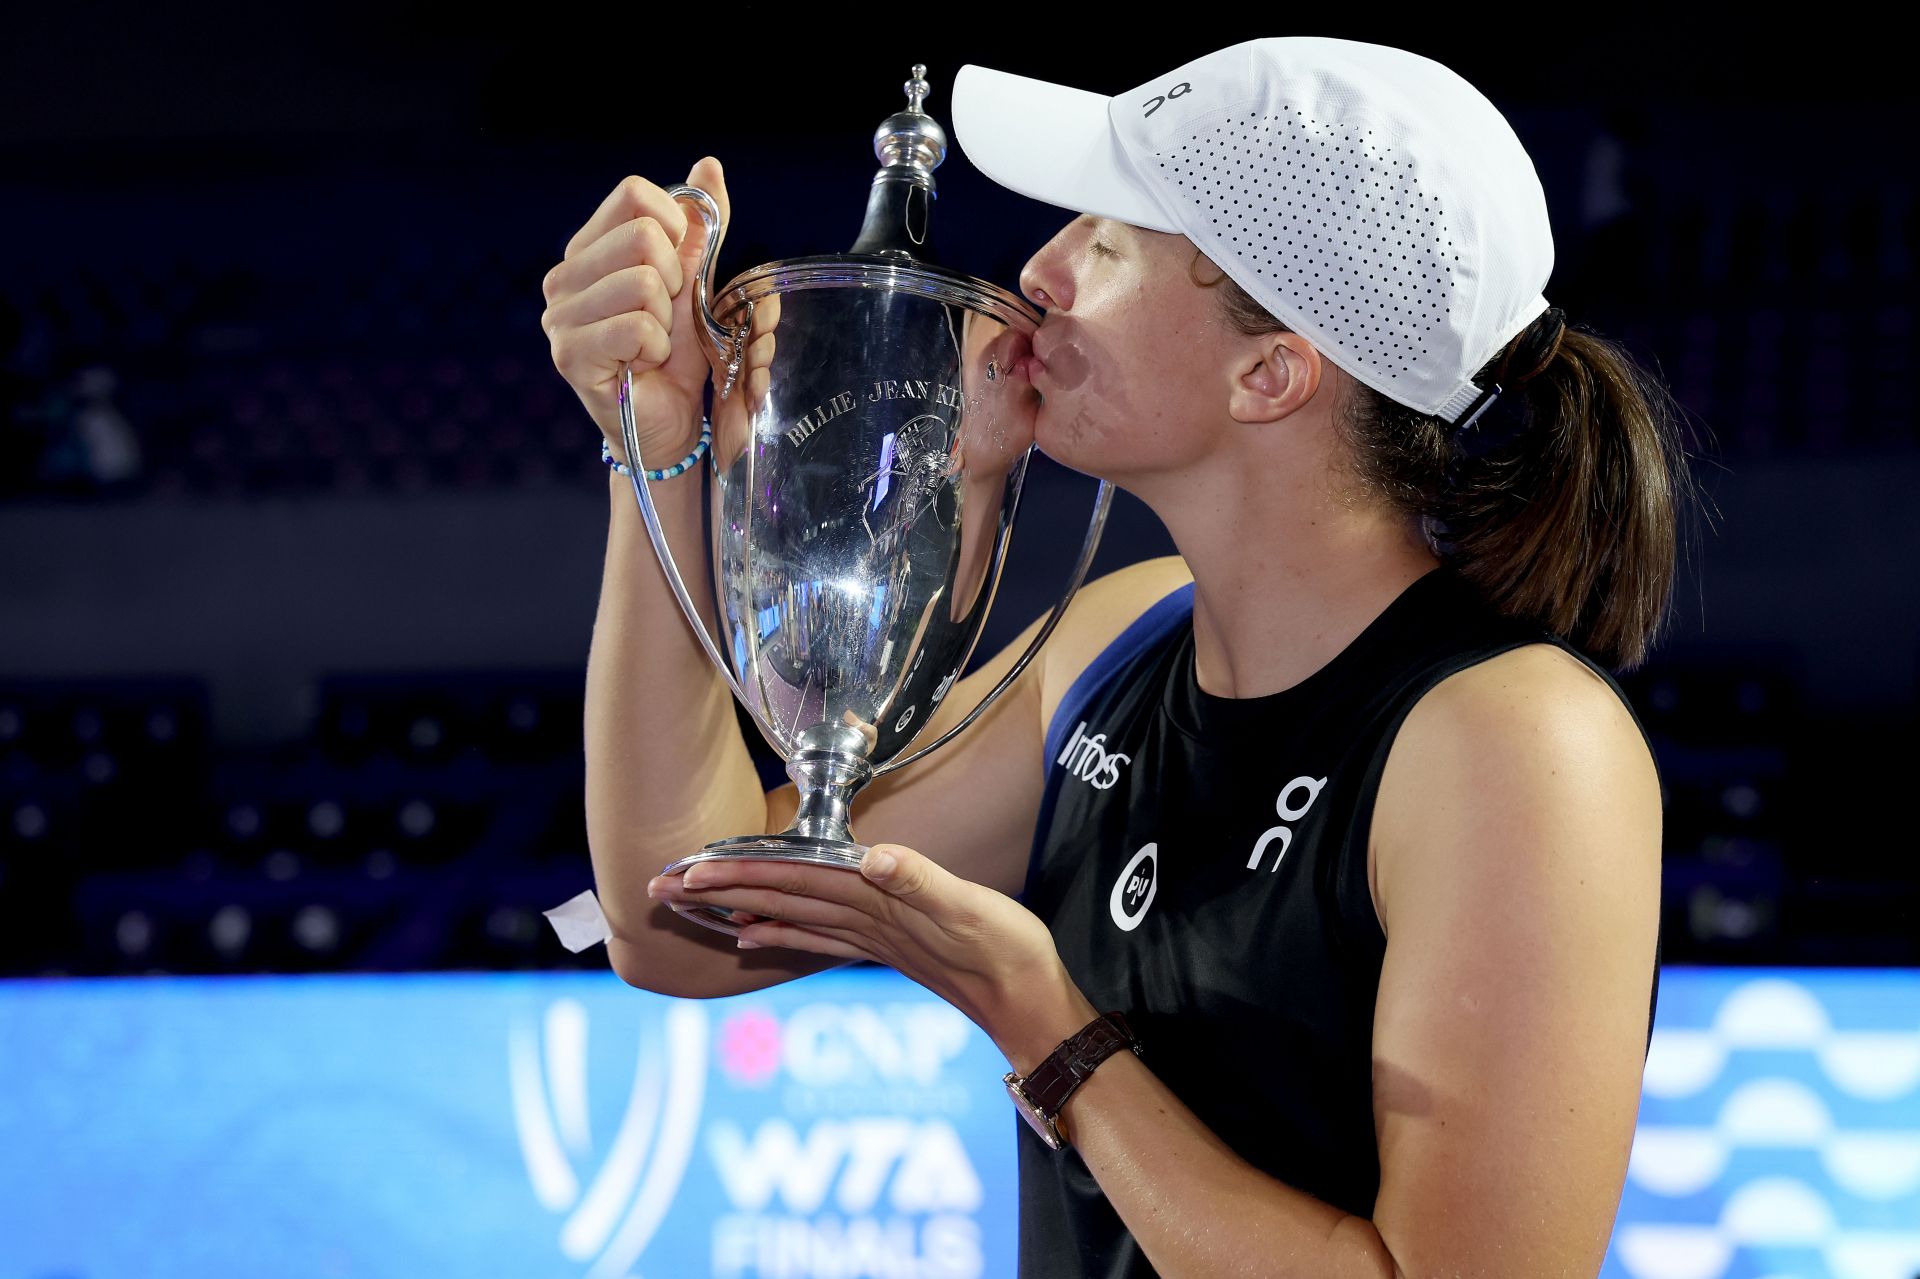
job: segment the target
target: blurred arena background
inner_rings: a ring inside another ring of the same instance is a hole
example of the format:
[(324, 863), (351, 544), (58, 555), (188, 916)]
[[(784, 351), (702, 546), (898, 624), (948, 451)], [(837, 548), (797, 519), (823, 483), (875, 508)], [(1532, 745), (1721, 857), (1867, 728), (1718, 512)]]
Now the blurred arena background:
[[(41, 979), (606, 969), (604, 950), (575, 957), (538, 912), (592, 885), (581, 812), (582, 683), (608, 517), (595, 430), (550, 365), (539, 284), (569, 237), (624, 174), (679, 182), (700, 155), (725, 162), (735, 215), (719, 279), (766, 259), (840, 250), (852, 241), (873, 167), (873, 125), (899, 105), (908, 66), (925, 60), (942, 122), (954, 73), (966, 61), (1113, 91), (1231, 40), (1287, 31), (1235, 11), (1194, 30), (1090, 8), (1062, 16), (953, 11), (909, 21), (890, 9), (478, 11), (428, 5), (291, 3), (267, 10), (35, 5), (0, 18), (0, 978)], [(1912, 71), (1888, 43), (1840, 48), (1845, 17), (1778, 30), (1620, 11), (1314, 23), (1306, 30), (1402, 45), (1441, 59), (1479, 84), (1534, 155), (1558, 242), (1548, 295), (1572, 320), (1626, 341), (1667, 380), (1689, 413), (1697, 475), (1711, 502), (1689, 548), (1670, 640), (1625, 683), (1655, 740), (1668, 791), (1663, 950), (1670, 965), (1709, 968), (1920, 968), (1920, 875), (1909, 814), (1920, 679), (1920, 411), (1915, 408), (1920, 183), (1902, 127), (1915, 113)], [(1020, 199), (979, 177), (956, 147), (939, 173), (943, 261), (1007, 284), (1067, 215)], [(1017, 548), (982, 653), (1035, 616), (1065, 573), (1091, 484), (1043, 463), (1024, 502)], [(1920, 1230), (1920, 1065), (1861, 1124), (1915, 1169), (1831, 1209), (1824, 1229)], [(1840, 1002), (1895, 1053), (1920, 1052), (1920, 999), (1910, 981)], [(1097, 571), (1169, 549), (1163, 531), (1129, 498), (1111, 520)], [(1829, 1023), (1785, 997), (1798, 1029), (1776, 1044), (1737, 1018), (1736, 1048), (1815, 1052)], [(1829, 1273), (1735, 1251), (1679, 1275)], [(1709, 991), (1686, 1008), (1699, 1033), (1739, 974), (1702, 975)]]

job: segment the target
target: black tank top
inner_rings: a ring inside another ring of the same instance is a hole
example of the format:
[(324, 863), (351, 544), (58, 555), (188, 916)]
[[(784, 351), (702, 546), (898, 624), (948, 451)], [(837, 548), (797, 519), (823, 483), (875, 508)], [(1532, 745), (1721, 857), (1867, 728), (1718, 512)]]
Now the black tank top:
[[(1366, 855), (1376, 790), (1396, 731), (1415, 702), (1443, 678), (1516, 646), (1550, 642), (1581, 659), (1627, 701), (1611, 674), (1567, 642), (1536, 625), (1501, 617), (1445, 565), (1412, 583), (1340, 653), (1301, 683), (1270, 696), (1235, 700), (1205, 694), (1194, 677), (1191, 585), (1161, 599), (1094, 661), (1061, 701), (1046, 738), (1047, 781), (1022, 901), (1049, 924), (1066, 968), (1095, 1007), (1125, 1012), (1142, 1042), (1144, 1063), (1214, 1132), (1254, 1167), (1348, 1212), (1370, 1219), (1379, 1181), (1371, 1096), (1371, 1021), (1386, 943), (1370, 901)], [(1155, 1273), (1075, 1151), (1052, 1152), (1019, 1121), (1020, 1272), (1024, 1279), (1133, 1279)]]

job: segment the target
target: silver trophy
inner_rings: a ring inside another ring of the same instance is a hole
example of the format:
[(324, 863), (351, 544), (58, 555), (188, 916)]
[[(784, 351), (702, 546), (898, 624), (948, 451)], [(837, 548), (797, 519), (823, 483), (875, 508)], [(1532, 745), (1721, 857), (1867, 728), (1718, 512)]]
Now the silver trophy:
[[(746, 857), (856, 868), (866, 851), (849, 830), (849, 803), (867, 781), (926, 755), (971, 724), (1018, 676), (1051, 633), (1092, 562), (1112, 495), (1103, 480), (1065, 594), (1013, 667), (969, 714), (940, 737), (904, 755), (957, 680), (980, 634), (997, 586), (1032, 445), (1011, 427), (1025, 384), (1007, 382), (1041, 316), (1015, 293), (927, 261), (934, 170), (946, 155), (947, 136), (921, 105), (928, 92), (924, 66), (914, 66), (906, 108), (883, 121), (873, 140), (879, 162), (861, 235), (847, 254), (795, 258), (755, 266), (715, 293), (711, 280), (720, 212), (711, 195), (688, 185), (668, 189), (705, 219), (709, 236), (695, 284), (697, 335), (713, 367), (710, 532), (718, 637), (710, 632), (663, 536), (647, 480), (631, 410), (631, 369), (622, 369), (620, 419), (636, 499), (669, 584), (701, 644), (787, 768), (800, 796), (797, 816), (783, 833), (725, 838), (665, 868), (668, 875), (714, 858)], [(740, 929), (724, 907), (675, 907), (723, 933)]]

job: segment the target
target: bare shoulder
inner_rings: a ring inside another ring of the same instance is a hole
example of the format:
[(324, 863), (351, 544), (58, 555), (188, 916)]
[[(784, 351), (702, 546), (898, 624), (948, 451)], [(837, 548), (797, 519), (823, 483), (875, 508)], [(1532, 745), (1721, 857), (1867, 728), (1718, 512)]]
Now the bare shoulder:
[(1608, 745), (1650, 759), (1645, 741), (1628, 708), (1606, 681), (1584, 662), (1552, 643), (1534, 643), (1518, 647), (1479, 662), (1439, 682), (1410, 712), (1406, 723), (1416, 731), (1450, 732), (1507, 739), (1557, 731), (1604, 738), (1593, 743), (1597, 748)]
[(1385, 920), (1391, 884), (1423, 873), (1402, 874), (1398, 863), (1424, 860), (1398, 855), (1427, 843), (1443, 828), (1503, 838), (1462, 839), (1458, 856), (1571, 858), (1605, 845), (1607, 858), (1639, 857), (1657, 875), (1661, 802), (1657, 769), (1642, 732), (1619, 695), (1585, 663), (1553, 644), (1524, 645), (1475, 664), (1441, 681), (1410, 709), (1389, 752), (1377, 798), (1368, 863), (1376, 908)]
[(1166, 595), (1192, 581), (1191, 573), (1181, 557), (1169, 556), (1138, 562), (1085, 584), (1075, 597), (1043, 652), (1041, 663), (1041, 725), (1050, 723), (1055, 709), (1078, 677), (1128, 626)]

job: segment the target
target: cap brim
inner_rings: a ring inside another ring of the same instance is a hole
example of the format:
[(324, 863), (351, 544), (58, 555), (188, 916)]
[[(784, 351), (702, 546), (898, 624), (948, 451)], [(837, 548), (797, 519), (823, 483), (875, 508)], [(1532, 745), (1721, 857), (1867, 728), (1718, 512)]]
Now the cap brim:
[(952, 89), (953, 135), (970, 163), (993, 181), (1025, 196), (1072, 210), (1164, 232), (1180, 230), (1135, 177), (1110, 123), (1109, 97), (970, 64), (959, 70)]

